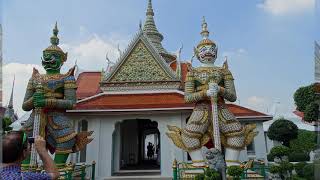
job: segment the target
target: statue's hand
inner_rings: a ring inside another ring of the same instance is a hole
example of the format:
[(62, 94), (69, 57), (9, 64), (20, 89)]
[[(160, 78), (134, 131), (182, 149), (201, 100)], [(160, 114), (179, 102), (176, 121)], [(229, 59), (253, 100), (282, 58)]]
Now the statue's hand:
[(219, 85), (216, 83), (209, 83), (209, 89), (207, 91), (207, 95), (208, 97), (212, 97), (217, 94), (218, 94), (218, 93), (220, 89)]
[(45, 98), (43, 93), (35, 92), (33, 96), (33, 101), (34, 107), (44, 107), (45, 105)]

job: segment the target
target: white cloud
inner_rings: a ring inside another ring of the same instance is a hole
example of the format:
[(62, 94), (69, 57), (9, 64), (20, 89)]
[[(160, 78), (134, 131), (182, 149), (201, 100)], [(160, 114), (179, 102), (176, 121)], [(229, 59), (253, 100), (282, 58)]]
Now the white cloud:
[(227, 57), (232, 59), (235, 58), (241, 57), (247, 55), (248, 53), (246, 49), (242, 48), (240, 48), (236, 49), (227, 51), (224, 51), (222, 54), (223, 57), (227, 56)]
[(25, 113), (22, 109), (22, 105), (28, 81), (31, 77), (33, 70), (34, 67), (40, 71), (40, 73), (44, 73), (44, 71), (42, 67), (38, 65), (32, 64), (10, 63), (9, 64), (5, 64), (2, 68), (3, 72), (3, 105), (7, 105), (11, 94), (12, 84), (15, 75), (14, 99), (13, 104), (13, 105), (16, 112), (18, 112), (19, 117)]
[(315, 0), (264, 0), (264, 2), (260, 4), (256, 5), (260, 8), (271, 14), (275, 15), (279, 15), (298, 14), (307, 11), (311, 10), (314, 8), (315, 4)]
[(257, 105), (261, 104), (266, 103), (266, 99), (262, 97), (254, 96), (252, 96), (248, 98), (247, 101), (249, 105)]
[(77, 59), (77, 63), (81, 69), (94, 70), (100, 70), (106, 67), (107, 63), (106, 62), (106, 55), (108, 52), (108, 56), (111, 61), (115, 61), (119, 58), (118, 48), (118, 44), (121, 48), (128, 42), (121, 36), (115, 35), (111, 35), (109, 38), (105, 39), (95, 34), (90, 39), (86, 41), (79, 44), (73, 43), (62, 44), (61, 47), (63, 50), (68, 52), (68, 59), (65, 66), (70, 66), (74, 64)]
[(269, 99), (268, 99), (264, 97), (254, 96), (250, 96), (252, 97), (248, 97), (246, 101), (246, 106), (247, 106), (252, 109), (258, 111), (267, 113), (269, 111), (268, 107), (269, 109)]

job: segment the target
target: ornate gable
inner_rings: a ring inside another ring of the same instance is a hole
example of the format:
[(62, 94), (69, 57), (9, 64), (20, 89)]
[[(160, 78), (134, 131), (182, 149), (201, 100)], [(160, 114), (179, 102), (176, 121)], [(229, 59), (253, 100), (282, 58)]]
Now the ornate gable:
[(156, 89), (178, 89), (180, 85), (180, 80), (178, 79), (173, 71), (159, 53), (142, 31), (140, 31), (129, 46), (121, 56), (118, 62), (112, 72), (106, 78), (101, 84), (101, 88), (105, 91), (147, 89), (151, 90)]
[(114, 75), (110, 80), (109, 82), (138, 82), (159, 81), (165, 81), (172, 80), (172, 77), (163, 69), (159, 63), (151, 53), (143, 42), (143, 41), (139, 40), (133, 49), (127, 57), (125, 61)]

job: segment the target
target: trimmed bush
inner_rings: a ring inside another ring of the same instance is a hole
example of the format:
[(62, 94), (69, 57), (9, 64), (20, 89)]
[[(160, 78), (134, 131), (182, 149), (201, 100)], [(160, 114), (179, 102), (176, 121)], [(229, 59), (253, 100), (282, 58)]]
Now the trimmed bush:
[(281, 173), (281, 167), (276, 165), (272, 165), (269, 170), (270, 172), (270, 173), (274, 174), (279, 173)]
[(195, 176), (194, 180), (204, 180), (205, 175), (203, 174), (199, 174)]
[(303, 177), (307, 179), (314, 179), (314, 164), (307, 164), (303, 169)]
[(240, 179), (241, 174), (242, 176), (243, 170), (241, 167), (237, 166), (233, 165), (235, 166), (229, 166), (227, 169), (227, 174), (233, 177), (235, 178), (233, 179), (237, 179), (241, 180)]
[(294, 94), (294, 100), (297, 107), (297, 110), (304, 112), (309, 104), (313, 103), (314, 102), (318, 99), (319, 99), (315, 93), (315, 88), (314, 84), (312, 84), (308, 86), (300, 87), (299, 90), (298, 88)]
[(197, 177), (196, 175), (194, 179), (197, 180), (220, 180), (221, 178), (219, 172), (215, 171), (217, 170), (211, 169), (206, 169), (204, 173), (205, 174), (198, 174)]
[(291, 172), (294, 168), (293, 164), (287, 161), (283, 161), (280, 163), (280, 167), (283, 174), (284, 173), (287, 171)]
[(315, 102), (314, 102), (310, 103), (310, 104), (306, 106), (306, 108), (304, 112), (304, 120), (308, 122), (312, 122), (317, 120), (318, 118), (319, 109), (319, 105)]
[(290, 141), (297, 138), (298, 134), (298, 127), (292, 122), (288, 120), (281, 118), (272, 123), (268, 130), (267, 135), (271, 140), (275, 140), (281, 142), (282, 142), (282, 144), (288, 147), (289, 147), (290, 143)]
[(268, 161), (273, 162), (274, 160), (274, 156), (273, 155), (269, 153), (268, 155), (267, 153), (267, 159)]
[(302, 130), (298, 130), (298, 135), (297, 139), (290, 141), (290, 148), (292, 152), (299, 152), (299, 153), (303, 152), (308, 153), (316, 148), (317, 136), (316, 132), (312, 131)]
[(302, 153), (295, 152), (291, 152), (293, 153), (290, 153), (288, 157), (290, 162), (298, 162), (309, 161), (310, 159), (309, 155), (308, 153), (300, 152)]
[(299, 177), (303, 177), (304, 176), (303, 169), (307, 164), (306, 162), (300, 162), (296, 164), (295, 163), (294, 168), (296, 172)]
[(273, 162), (274, 157), (278, 157), (281, 158), (283, 156), (288, 156), (290, 152), (290, 149), (288, 147), (284, 146), (277, 146), (273, 147), (268, 155), (268, 157), (269, 159), (267, 160), (272, 159)]
[(220, 180), (221, 178), (219, 172), (215, 171), (217, 170), (212, 169), (208, 169), (205, 171), (205, 175), (204, 180)]

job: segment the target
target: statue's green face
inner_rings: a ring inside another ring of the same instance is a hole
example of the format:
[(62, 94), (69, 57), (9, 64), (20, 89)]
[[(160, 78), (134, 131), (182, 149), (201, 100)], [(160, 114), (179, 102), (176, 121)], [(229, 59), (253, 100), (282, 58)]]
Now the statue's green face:
[(47, 51), (43, 52), (42, 65), (48, 74), (57, 73), (59, 73), (62, 65), (62, 58), (61, 54), (60, 54), (56, 52), (45, 52)]

